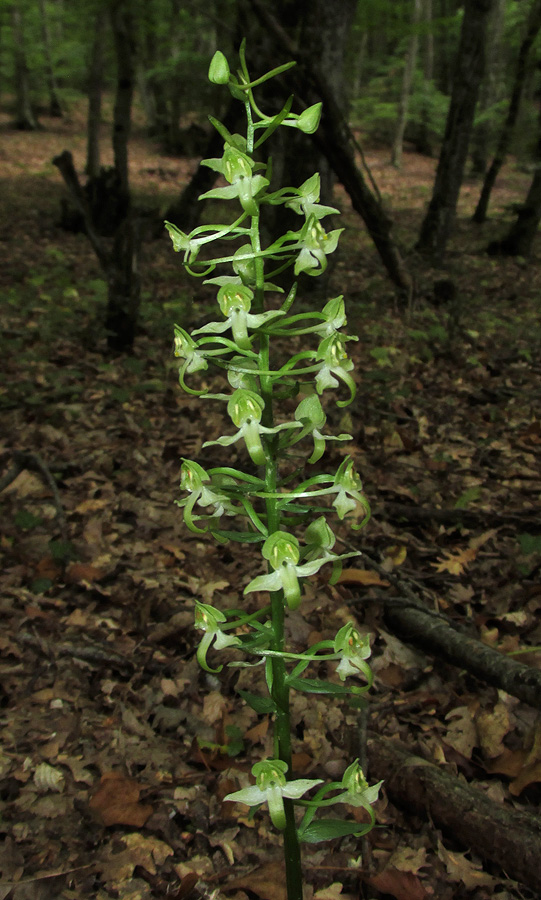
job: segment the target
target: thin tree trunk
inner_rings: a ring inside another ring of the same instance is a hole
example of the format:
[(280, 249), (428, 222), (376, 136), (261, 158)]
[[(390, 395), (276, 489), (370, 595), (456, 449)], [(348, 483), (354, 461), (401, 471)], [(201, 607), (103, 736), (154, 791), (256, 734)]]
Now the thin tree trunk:
[(114, 0), (111, 7), (111, 17), (116, 54), (117, 70), (116, 90), (114, 110), (113, 135), (112, 139), (114, 156), (114, 164), (119, 176), (122, 190), (129, 196), (128, 145), (131, 126), (131, 110), (135, 78), (135, 50), (133, 20), (128, 0)]
[(18, 2), (14, 2), (12, 8), (12, 18), (14, 57), (14, 68), (16, 103), (15, 118), (15, 127), (21, 130), (34, 130), (39, 127), (32, 108), (30, 97), (29, 74), (26, 55), (23, 19), (21, 9)]
[(449, 113), (431, 201), (421, 228), (417, 249), (421, 252), (442, 256), (454, 223), (458, 199), (468, 152), (479, 88), (483, 78), (487, 21), (494, 0), (466, 0)]
[(275, 36), (279, 44), (284, 47), (291, 59), (297, 59), (301, 65), (290, 73), (295, 83), (296, 96), (309, 106), (318, 101), (323, 101), (323, 113), (321, 126), (314, 139), (329, 161), (336, 175), (348, 193), (355, 209), (363, 219), (379, 254), (392, 280), (402, 292), (409, 297), (412, 290), (412, 280), (390, 235), (392, 224), (379, 203), (368, 187), (361, 172), (355, 164), (355, 140), (348, 125), (331, 92), (301, 48), (297, 48), (269, 10), (260, 0), (250, 0), (252, 7), (262, 22)]
[(391, 156), (391, 164), (397, 168), (401, 168), (402, 160), (403, 144), (405, 129), (407, 124), (409, 101), (416, 64), (418, 44), (418, 27), (422, 10), (422, 0), (415, 0), (411, 25), (412, 31), (404, 63), (404, 68), (401, 95), (398, 110), (398, 118)]
[(62, 106), (59, 97), (57, 83), (52, 60), (50, 36), (49, 33), (45, 0), (39, 0), (39, 6), (41, 31), (46, 63), (46, 79), (49, 96), (49, 114), (53, 117), (62, 117), (63, 113)]
[(534, 158), (535, 172), (525, 201), (518, 214), (517, 219), (504, 239), (491, 243), (488, 248), (488, 252), (492, 255), (528, 256), (531, 251), (533, 242), (536, 236), (541, 218), (541, 108), (540, 108), (538, 141)]
[(486, 221), (491, 192), (508, 153), (519, 113), (524, 86), (528, 69), (528, 60), (531, 48), (541, 28), (541, 0), (534, 0), (527, 23), (526, 31), (519, 50), (513, 88), (505, 122), (503, 126), (493, 160), (486, 174), (477, 206), (473, 217), (473, 221), (480, 224)]
[(484, 79), (481, 86), (478, 110), (481, 121), (474, 127), (472, 153), (472, 174), (483, 177), (487, 170), (488, 158), (493, 132), (493, 127), (489, 119), (489, 112), (501, 95), (502, 67), (502, 33), (504, 22), (506, 0), (497, 0), (489, 17), (487, 35), (486, 70)]
[(101, 114), (103, 80), (104, 60), (103, 47), (107, 17), (105, 9), (101, 9), (97, 12), (94, 25), (94, 39), (92, 47), (88, 79), (88, 106), (87, 129), (87, 154), (86, 171), (90, 179), (97, 178), (100, 171), (100, 136)]

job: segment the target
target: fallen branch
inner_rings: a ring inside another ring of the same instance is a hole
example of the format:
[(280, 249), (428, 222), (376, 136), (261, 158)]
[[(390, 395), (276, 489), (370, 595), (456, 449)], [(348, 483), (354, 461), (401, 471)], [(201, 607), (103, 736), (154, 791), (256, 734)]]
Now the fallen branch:
[(541, 817), (490, 801), (484, 792), (464, 782), (430, 762), (415, 755), (406, 747), (369, 733), (368, 749), (370, 781), (384, 779), (386, 790), (393, 801), (407, 809), (427, 815), (438, 825), (453, 835), (462, 845), (475, 851), (478, 855), (500, 867), (508, 876), (520, 882), (535, 892), (541, 892)]
[(423, 651), (468, 672), (486, 683), (503, 690), (537, 709), (541, 709), (541, 671), (510, 658), (468, 634), (466, 629), (453, 623), (446, 617), (403, 598), (388, 598), (382, 597), (384, 624), (397, 637)]

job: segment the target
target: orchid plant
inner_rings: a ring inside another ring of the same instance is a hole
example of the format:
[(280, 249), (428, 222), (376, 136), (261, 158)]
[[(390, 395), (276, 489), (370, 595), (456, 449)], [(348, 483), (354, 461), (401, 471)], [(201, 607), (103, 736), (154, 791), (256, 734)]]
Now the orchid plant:
[[(258, 545), (268, 570), (245, 585), (244, 594), (269, 595), (269, 601), (252, 612), (222, 610), (196, 601), (195, 627), (204, 632), (196, 656), (206, 672), (220, 672), (209, 663), (209, 651), (240, 650), (248, 661), (230, 660), (229, 665), (264, 665), (268, 697), (242, 692), (243, 698), (258, 712), (274, 716), (274, 758), (258, 761), (251, 770), (256, 782), (224, 798), (256, 809), (266, 803), (274, 826), (283, 833), (288, 900), (302, 900), (302, 876), (299, 843), (367, 833), (374, 824), (373, 806), (380, 785), (369, 786), (357, 760), (347, 768), (341, 781), (324, 784), (321, 779), (294, 778), (292, 770), (290, 699), (291, 691), (357, 698), (372, 684), (369, 639), (350, 622), (339, 630), (334, 640), (323, 640), (299, 653), (286, 650), (286, 616), (301, 605), (304, 581), (330, 563), (333, 584), (340, 574), (342, 562), (358, 552), (335, 553), (336, 536), (327, 520), (334, 514), (357, 530), (369, 520), (369, 507), (352, 459), (347, 455), (333, 476), (318, 472), (306, 478), (305, 464), (315, 465), (325, 453), (327, 442), (351, 442), (351, 434), (328, 435), (321, 398), (328, 390), (342, 389), (336, 405), (345, 406), (356, 396), (346, 344), (357, 339), (341, 332), (347, 321), (342, 295), (329, 300), (321, 309), (293, 314), (298, 275), (317, 276), (326, 271), (328, 255), (335, 250), (342, 229), (326, 231), (321, 220), (338, 210), (320, 203), (320, 180), (317, 172), (300, 186), (271, 190), (270, 162), (260, 161), (260, 148), (278, 127), (291, 127), (311, 135), (319, 126), (321, 103), (307, 108), (299, 115), (292, 112), (292, 97), (276, 115), (264, 114), (253, 96), (255, 87), (295, 65), (289, 62), (251, 80), (242, 44), (239, 70), (233, 74), (224, 55), (218, 50), (210, 63), (209, 80), (227, 86), (233, 96), (245, 105), (247, 134), (231, 134), (217, 119), (210, 120), (225, 142), (222, 157), (202, 161), (225, 181), (199, 198), (235, 201), (240, 209), (230, 224), (200, 225), (187, 234), (166, 222), (175, 250), (183, 253), (186, 271), (216, 286), (220, 318), (190, 333), (175, 325), (175, 355), (181, 360), (179, 381), (186, 392), (223, 402), (235, 430), (202, 446), (244, 446), (251, 462), (250, 473), (227, 465), (206, 468), (185, 458), (181, 467), (182, 508), (186, 527), (197, 534), (210, 533), (216, 539)], [(286, 206), (299, 216), (300, 226), (263, 245), (260, 215), (268, 204)], [(338, 804), (362, 807), (368, 812), (368, 822), (317, 816), (317, 812)], [(212, 393), (206, 380), (210, 368), (224, 373), (230, 388), (227, 393)], [(307, 668), (336, 662), (336, 678), (305, 677)], [(293, 284), (287, 293), (272, 280), (292, 269)], [(293, 352), (286, 361), (276, 362), (288, 340)], [(229, 522), (233, 518), (244, 523), (235, 529)], [(210, 244), (219, 245), (214, 255), (209, 254)], [(304, 458), (296, 445), (308, 447)]]

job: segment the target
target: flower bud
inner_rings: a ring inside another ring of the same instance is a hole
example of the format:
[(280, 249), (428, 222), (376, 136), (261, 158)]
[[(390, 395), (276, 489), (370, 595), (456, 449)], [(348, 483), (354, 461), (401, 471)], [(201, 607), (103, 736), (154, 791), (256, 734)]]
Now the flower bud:
[(212, 59), (209, 67), (208, 78), (211, 83), (218, 84), (227, 84), (230, 77), (230, 72), (229, 65), (225, 56), (221, 51), (217, 50)]

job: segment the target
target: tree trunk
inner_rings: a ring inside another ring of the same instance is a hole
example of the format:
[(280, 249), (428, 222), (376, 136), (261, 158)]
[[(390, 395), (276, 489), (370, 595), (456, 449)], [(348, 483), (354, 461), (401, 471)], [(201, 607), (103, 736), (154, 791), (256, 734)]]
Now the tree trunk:
[(53, 163), (60, 171), (71, 196), (84, 222), (85, 230), (107, 281), (108, 289), (108, 299), (105, 324), (108, 331), (107, 341), (109, 349), (116, 353), (128, 352), (132, 349), (135, 335), (140, 301), (140, 281), (137, 262), (142, 236), (142, 229), (140, 223), (134, 219), (131, 209), (116, 229), (111, 250), (96, 229), (87, 195), (81, 186), (69, 151), (64, 151), (53, 159)]
[(421, 252), (442, 256), (454, 223), (456, 208), (463, 176), (473, 124), (476, 102), (483, 75), (487, 21), (491, 9), (495, 0), (466, 0), (451, 100), (432, 198), (421, 228), (417, 249)]
[(502, 33), (504, 22), (506, 0), (497, 0), (489, 16), (487, 35), (486, 67), (485, 76), (481, 85), (478, 109), (481, 120), (474, 128), (472, 154), (472, 174), (482, 177), (486, 173), (490, 148), (493, 134), (493, 128), (489, 119), (491, 108), (501, 96), (501, 84), (503, 79), (502, 40)]
[(325, 81), (321, 78), (317, 67), (301, 47), (296, 47), (268, 9), (260, 0), (250, 0), (252, 7), (265, 27), (273, 33), (279, 45), (284, 48), (290, 59), (296, 59), (300, 64), (287, 75), (294, 82), (296, 96), (308, 106), (319, 101), (323, 101), (323, 114), (320, 129), (314, 136), (315, 141), (326, 156), (336, 175), (343, 184), (351, 199), (353, 207), (363, 219), (379, 254), (392, 280), (403, 293), (409, 297), (412, 290), (412, 280), (390, 235), (392, 224), (376, 198), (371, 192), (355, 162), (356, 142), (344, 117)]
[(104, 60), (103, 49), (106, 21), (106, 9), (102, 9), (97, 12), (94, 25), (94, 39), (92, 47), (88, 79), (88, 105), (87, 128), (87, 154), (86, 171), (90, 179), (99, 177), (100, 167), (100, 131)]
[(398, 110), (398, 118), (391, 156), (391, 164), (397, 168), (401, 168), (404, 136), (408, 115), (409, 99), (416, 65), (418, 44), (418, 27), (422, 10), (422, 0), (414, 0), (414, 6), (411, 26), (412, 31), (404, 63), (404, 68), (401, 95)]
[(45, 0), (39, 0), (40, 24), (46, 63), (46, 80), (49, 97), (49, 114), (53, 117), (62, 117), (63, 112), (58, 93), (58, 89), (52, 59), (50, 38), (45, 4)]
[(115, 45), (117, 68), (117, 74), (112, 143), (114, 155), (114, 165), (119, 175), (122, 189), (129, 196), (128, 145), (131, 125), (131, 108), (133, 96), (135, 75), (135, 49), (133, 19), (128, 0), (113, 0), (110, 11)]
[(23, 19), (21, 10), (18, 0), (12, 5), (12, 19), (14, 58), (14, 72), (16, 101), (15, 118), (15, 128), (22, 130), (34, 130), (38, 128), (38, 124), (33, 112), (30, 97), (29, 74), (26, 55)]
[(531, 251), (533, 242), (536, 236), (541, 216), (541, 110), (540, 108), (539, 127), (539, 136), (534, 159), (535, 171), (526, 200), (519, 212), (516, 220), (506, 237), (489, 245), (488, 250), (489, 254), (494, 255), (528, 256)]
[(513, 88), (506, 118), (499, 139), (496, 151), (491, 165), (486, 174), (479, 200), (473, 217), (473, 221), (480, 224), (486, 221), (491, 192), (508, 153), (519, 112), (523, 90), (528, 68), (528, 60), (531, 48), (541, 28), (541, 0), (534, 0), (527, 23), (526, 31), (519, 50)]

